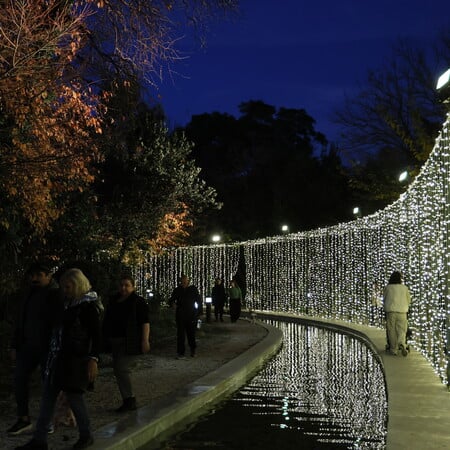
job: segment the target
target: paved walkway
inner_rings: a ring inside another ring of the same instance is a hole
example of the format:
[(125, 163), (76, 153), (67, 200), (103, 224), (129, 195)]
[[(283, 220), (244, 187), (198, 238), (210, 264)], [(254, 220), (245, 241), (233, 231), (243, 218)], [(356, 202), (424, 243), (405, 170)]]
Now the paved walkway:
[[(148, 406), (143, 407), (121, 419), (112, 421), (96, 430), (95, 435), (96, 442), (92, 449), (121, 449), (132, 450), (138, 448), (151, 440), (164, 438), (166, 431), (172, 433), (204, 412), (206, 407), (210, 407), (225, 396), (239, 389), (261, 366), (266, 360), (276, 353), (282, 342), (282, 335), (278, 329), (265, 325), (256, 326), (245, 321), (239, 321), (243, 322), (228, 336), (243, 337), (240, 333), (245, 331), (247, 339), (253, 330), (259, 330), (261, 326), (268, 330), (263, 339), (252, 343), (250, 347), (226, 363), (220, 364), (213, 370), (176, 390), (170, 390)], [(413, 349), (407, 357), (387, 355), (385, 351), (385, 331), (371, 327), (354, 325), (348, 323), (295, 316), (288, 316), (304, 322), (330, 327), (341, 331), (350, 332), (363, 339), (379, 354), (385, 371), (388, 396), (388, 423), (387, 450), (450, 450), (450, 394), (440, 380), (424, 357)], [(194, 361), (196, 366), (203, 364), (201, 356)], [(186, 370), (191, 371), (193, 367), (185, 366)], [(226, 324), (224, 330), (234, 325)], [(180, 373), (179, 366), (173, 372)], [(68, 442), (63, 448), (71, 448)], [(155, 371), (155, 363), (150, 370)], [(6, 449), (14, 447), (0, 446)]]
[[(381, 358), (385, 373), (388, 397), (388, 417), (387, 450), (450, 450), (450, 394), (423, 356), (412, 348), (410, 353), (407, 357), (387, 355), (385, 351), (385, 331), (373, 327), (354, 325), (345, 322), (316, 319), (307, 317), (289, 316), (298, 318), (303, 321), (351, 333), (364, 340), (376, 351)], [(105, 427), (96, 433), (98, 449), (133, 449), (148, 441), (168, 428), (184, 422), (187, 417), (191, 419), (204, 410), (205, 404), (214, 402), (231, 392), (238, 389), (265, 360), (275, 353), (280, 344), (280, 331), (271, 327), (267, 326), (269, 333), (265, 339), (239, 356), (234, 360), (166, 399), (160, 406), (159, 410), (143, 408), (135, 417), (130, 417), (125, 421)], [(263, 318), (262, 313), (257, 314)]]

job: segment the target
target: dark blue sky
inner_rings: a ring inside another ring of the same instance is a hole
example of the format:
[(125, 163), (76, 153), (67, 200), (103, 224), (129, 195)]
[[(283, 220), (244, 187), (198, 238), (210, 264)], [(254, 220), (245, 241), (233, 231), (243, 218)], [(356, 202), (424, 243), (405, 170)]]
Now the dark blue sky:
[(212, 24), (206, 48), (200, 49), (186, 43), (190, 57), (176, 63), (173, 67), (179, 74), (170, 79), (167, 74), (159, 92), (170, 126), (187, 124), (193, 114), (217, 111), (239, 116), (238, 105), (247, 100), (262, 100), (277, 107), (304, 108), (316, 121), (316, 129), (324, 133), (329, 140), (338, 140), (339, 130), (332, 122), (331, 114), (343, 103), (344, 96), (358, 91), (358, 86), (364, 84), (369, 69), (378, 69), (390, 55), (394, 44), (401, 38), (410, 39), (420, 45), (427, 45), (436, 39), (438, 32), (450, 26), (449, 0), (241, 0), (241, 15), (235, 19)]

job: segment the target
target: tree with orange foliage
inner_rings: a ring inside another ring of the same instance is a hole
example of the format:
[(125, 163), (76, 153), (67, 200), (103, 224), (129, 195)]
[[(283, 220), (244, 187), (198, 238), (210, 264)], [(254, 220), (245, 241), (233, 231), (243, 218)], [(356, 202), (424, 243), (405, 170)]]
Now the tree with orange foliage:
[(95, 179), (91, 165), (99, 156), (91, 135), (102, 132), (95, 97), (74, 74), (72, 67), (73, 59), (85, 41), (85, 30), (83, 25), (90, 13), (88, 8), (74, 10), (68, 3), (55, 0), (5, 0), (0, 11), (0, 191), (2, 202), (0, 206), (0, 226), (7, 230), (18, 217), (29, 235), (43, 236), (51, 227), (52, 223), (64, 210), (65, 206), (60, 200), (62, 194), (68, 191), (82, 190)]

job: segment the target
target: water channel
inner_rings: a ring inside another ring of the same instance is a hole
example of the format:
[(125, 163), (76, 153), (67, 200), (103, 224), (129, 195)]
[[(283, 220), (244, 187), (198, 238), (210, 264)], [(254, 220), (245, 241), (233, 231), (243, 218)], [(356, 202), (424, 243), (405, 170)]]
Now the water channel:
[(286, 450), (299, 448), (308, 450), (357, 449), (381, 450), (386, 447), (387, 401), (384, 377), (381, 365), (369, 348), (359, 340), (346, 334), (303, 324), (269, 321), (271, 325), (281, 328), (284, 335), (284, 343), (280, 352), (243, 388), (183, 431), (165, 441), (146, 446), (145, 450), (156, 449), (166, 450), (223, 449), (255, 450), (270, 449)]

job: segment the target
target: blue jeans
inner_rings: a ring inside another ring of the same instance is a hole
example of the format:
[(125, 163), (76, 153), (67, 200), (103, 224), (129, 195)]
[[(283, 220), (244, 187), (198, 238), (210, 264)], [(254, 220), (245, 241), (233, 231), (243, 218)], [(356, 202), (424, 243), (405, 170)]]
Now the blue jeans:
[(14, 386), (18, 417), (29, 416), (29, 386), (31, 376), (38, 366), (40, 367), (42, 381), (47, 358), (47, 353), (38, 348), (27, 345), (24, 345), (21, 349), (16, 352), (16, 364), (14, 372)]
[[(39, 417), (36, 426), (34, 437), (38, 442), (47, 442), (47, 437), (48, 425), (52, 420), (58, 395), (61, 390), (60, 386), (47, 382), (44, 384), (44, 388), (41, 400)], [(80, 438), (88, 438), (91, 434), (90, 423), (85, 402), (84, 397), (82, 392), (72, 392), (64, 391), (77, 422)]]

